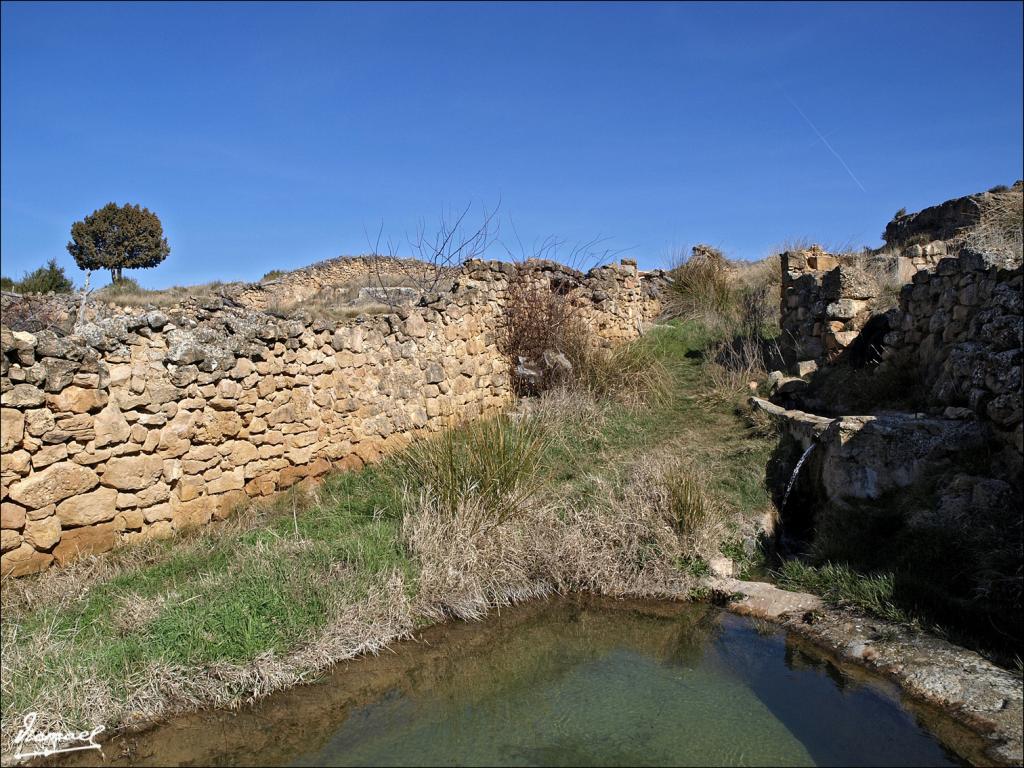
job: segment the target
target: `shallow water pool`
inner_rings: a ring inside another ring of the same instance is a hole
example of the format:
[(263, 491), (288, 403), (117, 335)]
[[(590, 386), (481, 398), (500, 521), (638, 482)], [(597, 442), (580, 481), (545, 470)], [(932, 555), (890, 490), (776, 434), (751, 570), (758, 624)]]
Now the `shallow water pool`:
[(342, 665), (321, 683), (285, 692), (254, 708), (237, 712), (201, 713), (177, 720), (146, 734), (116, 739), (105, 747), (107, 761), (137, 764), (465, 765), (960, 765), (961, 760), (932, 734), (967, 738), (932, 710), (902, 704), (895, 688), (873, 678), (842, 671), (819, 653), (770, 626), (733, 616), (711, 606), (591, 601), (550, 601), (514, 609), (479, 624), (454, 624), (427, 630), (418, 641), (400, 644), (393, 653)]

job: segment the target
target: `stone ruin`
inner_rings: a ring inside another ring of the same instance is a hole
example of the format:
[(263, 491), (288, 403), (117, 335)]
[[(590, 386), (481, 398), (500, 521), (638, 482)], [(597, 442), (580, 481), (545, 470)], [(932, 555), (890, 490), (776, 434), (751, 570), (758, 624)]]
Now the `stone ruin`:
[[(504, 263), (473, 260), (463, 265), (441, 291), (390, 312), (333, 323), (302, 316), (279, 318), (254, 307), (272, 303), (267, 285), (162, 310), (97, 308), (73, 336), (46, 329), (33, 333), (0, 326), (0, 475), (3, 575), (24, 575), (123, 544), (167, 536), (177, 530), (222, 519), (246, 499), (269, 495), (334, 469), (356, 469), (404, 446), (412, 439), (501, 408), (514, 398), (507, 363), (497, 348), (498, 321), (510, 278), (524, 273), (563, 292), (599, 343), (610, 344), (636, 338), (661, 311), (656, 285), (629, 260), (583, 274), (549, 262)], [(325, 287), (323, 266), (283, 282), (290, 296)], [(347, 281), (366, 264), (330, 263), (333, 279)]]

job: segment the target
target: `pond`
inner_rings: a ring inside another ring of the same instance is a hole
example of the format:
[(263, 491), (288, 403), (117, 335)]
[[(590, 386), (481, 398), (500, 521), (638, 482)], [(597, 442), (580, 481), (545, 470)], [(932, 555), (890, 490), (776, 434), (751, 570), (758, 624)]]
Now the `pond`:
[(429, 629), (381, 656), (341, 664), (320, 682), (278, 694), (257, 706), (234, 712), (205, 712), (179, 718), (146, 733), (117, 737), (105, 746), (105, 759), (112, 764), (252, 765), (964, 765), (935, 735), (964, 755), (977, 755), (978, 741), (937, 711), (902, 701), (897, 688), (856, 671), (840, 669), (823, 654), (771, 626), (734, 616), (710, 605), (580, 599), (542, 602), (507, 610), (479, 624), (454, 623)]

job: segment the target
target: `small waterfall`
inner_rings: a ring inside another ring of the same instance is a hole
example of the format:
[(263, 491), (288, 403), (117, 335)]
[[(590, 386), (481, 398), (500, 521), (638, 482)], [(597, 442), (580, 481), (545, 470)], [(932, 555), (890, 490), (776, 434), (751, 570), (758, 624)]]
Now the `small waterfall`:
[(800, 470), (816, 444), (812, 442), (803, 452), (796, 465), (786, 488), (779, 514), (781, 516), (785, 508), (789, 496), (798, 476)]

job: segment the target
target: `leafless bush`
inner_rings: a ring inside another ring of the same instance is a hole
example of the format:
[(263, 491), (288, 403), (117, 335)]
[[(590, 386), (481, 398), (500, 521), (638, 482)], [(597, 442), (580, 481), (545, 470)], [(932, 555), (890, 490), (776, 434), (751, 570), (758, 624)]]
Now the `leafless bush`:
[(577, 317), (566, 295), (546, 279), (537, 275), (520, 264), (509, 280), (505, 302), (498, 320), (498, 348), (507, 361), (517, 393), (524, 395), (534, 395), (564, 381), (571, 371), (572, 359), (580, 356), (581, 352), (590, 342), (587, 329)]
[(2, 323), (13, 331), (27, 331), (33, 333), (43, 330), (52, 330), (62, 335), (70, 332), (74, 319), (70, 312), (70, 305), (64, 300), (53, 297), (39, 296), (24, 297), (5, 293), (2, 302)]
[(707, 392), (710, 397), (735, 400), (744, 395), (749, 395), (750, 383), (762, 380), (767, 374), (766, 358), (770, 356), (779, 356), (777, 350), (772, 350), (773, 342), (766, 342), (760, 338), (747, 336), (739, 336), (730, 340), (718, 342), (709, 349), (703, 368), (709, 386)]
[[(429, 235), (425, 222), (421, 220), (414, 233), (406, 235), (404, 246), (390, 240), (383, 242), (383, 224), (379, 230), (371, 254), (371, 271), (381, 289), (395, 284), (387, 282), (388, 278), (400, 277), (402, 285), (414, 286), (420, 293), (433, 293), (454, 276), (459, 267), (467, 260), (482, 257), (494, 242), (498, 231), (497, 208), (482, 211), (480, 224), (467, 228), (467, 219), (472, 209), (471, 203), (461, 211), (450, 210), (442, 213), (435, 231)], [(410, 258), (401, 258), (400, 253), (404, 250)]]

